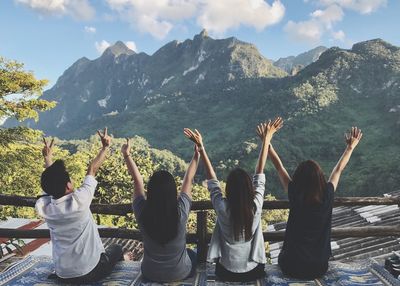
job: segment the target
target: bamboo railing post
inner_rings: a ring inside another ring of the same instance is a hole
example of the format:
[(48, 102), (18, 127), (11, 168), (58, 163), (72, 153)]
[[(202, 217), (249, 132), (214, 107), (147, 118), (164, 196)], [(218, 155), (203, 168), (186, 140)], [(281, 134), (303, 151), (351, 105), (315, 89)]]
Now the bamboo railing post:
[(201, 263), (206, 261), (208, 247), (207, 242), (207, 211), (198, 211), (197, 214), (197, 230), (196, 234), (197, 238), (197, 261)]

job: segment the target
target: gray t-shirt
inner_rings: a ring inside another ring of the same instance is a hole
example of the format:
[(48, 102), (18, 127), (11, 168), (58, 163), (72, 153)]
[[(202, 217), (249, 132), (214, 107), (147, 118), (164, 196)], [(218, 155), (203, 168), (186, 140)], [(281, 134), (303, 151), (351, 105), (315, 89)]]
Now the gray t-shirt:
[(142, 196), (137, 197), (133, 203), (133, 210), (143, 237), (144, 253), (141, 269), (144, 276), (148, 279), (161, 282), (167, 282), (180, 280), (186, 278), (190, 273), (192, 265), (186, 249), (186, 225), (191, 205), (191, 200), (186, 193), (180, 193), (178, 200), (178, 212), (179, 216), (178, 227), (178, 232), (176, 237), (164, 245), (159, 244), (150, 238), (144, 229), (140, 218), (146, 202), (146, 199)]

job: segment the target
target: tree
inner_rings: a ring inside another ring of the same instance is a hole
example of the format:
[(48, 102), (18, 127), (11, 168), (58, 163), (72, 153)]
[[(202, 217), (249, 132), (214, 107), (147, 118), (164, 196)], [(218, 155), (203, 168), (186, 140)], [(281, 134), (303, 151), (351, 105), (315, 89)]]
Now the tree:
[[(30, 119), (38, 120), (38, 112), (47, 110), (52, 108), (55, 106), (55, 102), (50, 102), (39, 98), (42, 94), (44, 88), (48, 82), (47, 80), (39, 80), (35, 78), (33, 72), (24, 70), (24, 64), (16, 61), (6, 59), (0, 56), (0, 119), (9, 118), (14, 118), (19, 121)], [(32, 136), (32, 130), (22, 127), (8, 129), (0, 128), (0, 145), (4, 146), (14, 141), (24, 139), (27, 135)]]

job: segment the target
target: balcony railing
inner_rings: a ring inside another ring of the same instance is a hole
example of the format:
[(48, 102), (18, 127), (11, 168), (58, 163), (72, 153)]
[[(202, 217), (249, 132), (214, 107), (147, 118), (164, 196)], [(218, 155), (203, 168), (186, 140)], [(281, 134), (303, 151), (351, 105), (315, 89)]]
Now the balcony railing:
[[(190, 210), (196, 212), (196, 225), (197, 223), (196, 233), (187, 233), (187, 243), (193, 244), (197, 244), (198, 261), (203, 263), (206, 259), (208, 244), (212, 235), (207, 232), (207, 211), (213, 209), (210, 201), (194, 201)], [(373, 237), (400, 236), (400, 224), (396, 225), (390, 226), (345, 227), (340, 227), (332, 228), (331, 238), (336, 238), (359, 237)], [(400, 197), (340, 197), (335, 199), (334, 206), (356, 206), (379, 205), (400, 205)], [(45, 229), (23, 230), (18, 229), (0, 228), (0, 237), (15, 238), (50, 238), (49, 231)], [(132, 208), (131, 204), (92, 204), (91, 209), (92, 213), (99, 214), (124, 216), (132, 212)], [(99, 233), (101, 237), (123, 238), (128, 239), (142, 240), (140, 230), (115, 228), (99, 228)], [(35, 207), (36, 198), (30, 197), (0, 195), (0, 205), (16, 206), (23, 207)], [(275, 209), (289, 209), (289, 202), (286, 200), (276, 200), (272, 201), (264, 201), (263, 208), (268, 210)], [(271, 232), (263, 232), (265, 241), (283, 241), (285, 232), (283, 231), (275, 231)]]

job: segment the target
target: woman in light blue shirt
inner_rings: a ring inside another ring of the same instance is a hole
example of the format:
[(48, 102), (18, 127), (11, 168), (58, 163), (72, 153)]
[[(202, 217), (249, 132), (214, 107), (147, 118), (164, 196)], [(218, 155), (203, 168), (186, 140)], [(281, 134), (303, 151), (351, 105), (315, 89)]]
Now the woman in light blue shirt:
[(261, 217), (265, 186), (265, 180), (264, 169), (271, 139), (274, 133), (282, 127), (283, 120), (279, 117), (272, 121), (258, 125), (257, 132), (262, 141), (262, 145), (253, 179), (243, 170), (238, 168), (229, 173), (226, 184), (226, 199), (222, 195), (222, 191), (204, 147), (201, 134), (196, 130), (184, 129), (185, 135), (196, 144), (206, 168), (209, 189), (212, 203), (217, 215), (217, 222), (212, 236), (207, 259), (210, 262), (216, 262), (216, 274), (219, 279), (226, 281), (249, 282), (265, 276), (264, 266), (266, 262), (264, 242), (261, 225)]

